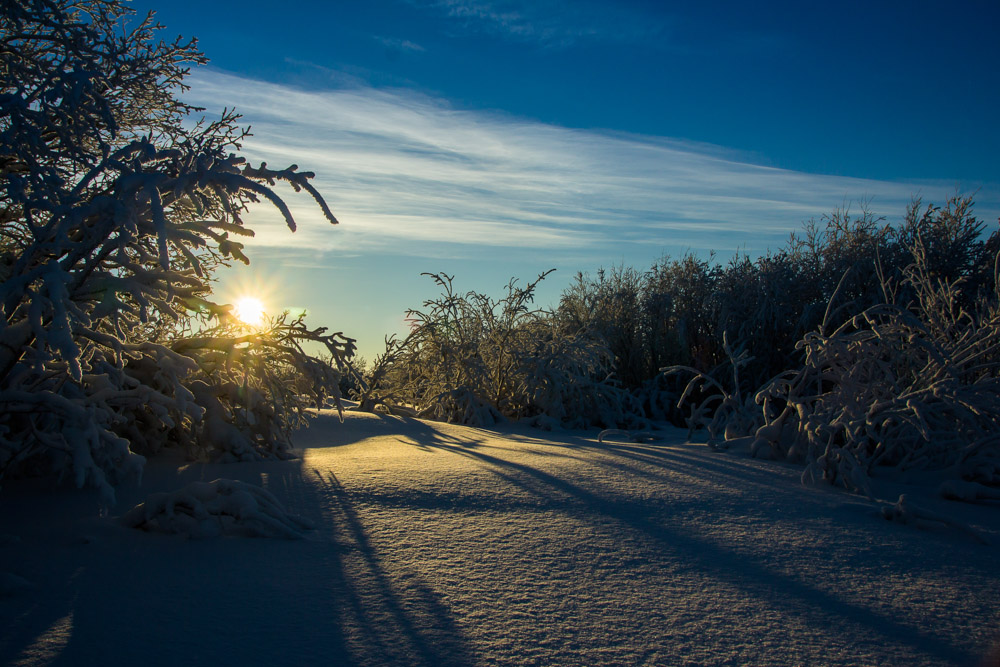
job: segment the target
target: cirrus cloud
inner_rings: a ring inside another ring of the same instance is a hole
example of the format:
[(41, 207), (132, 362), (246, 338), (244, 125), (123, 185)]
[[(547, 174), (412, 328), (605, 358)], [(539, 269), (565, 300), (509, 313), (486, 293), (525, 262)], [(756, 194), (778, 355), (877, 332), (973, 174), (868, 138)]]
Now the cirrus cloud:
[[(865, 198), (875, 212), (897, 220), (915, 194), (939, 203), (955, 192), (955, 183), (879, 181), (803, 173), (755, 164), (733, 151), (676, 140), (600, 131), (564, 128), (490, 112), (457, 109), (446, 102), (411, 90), (381, 90), (363, 86), (314, 92), (207, 70), (193, 74), (189, 100), (212, 110), (235, 105), (252, 124), (255, 135), (247, 140), (244, 152), (252, 159), (278, 164), (300, 162), (317, 173), (316, 186), (327, 195), (345, 226), (335, 241), (317, 225), (301, 225), (298, 235), (284, 233), (277, 217), (262, 210), (257, 216), (258, 245), (332, 249), (347, 239), (352, 247), (400, 253), (474, 257), (501, 247), (509, 254), (531, 249), (580, 258), (632, 257), (658, 245), (662, 252), (748, 249), (752, 253), (778, 246), (806, 220)], [(979, 212), (994, 218), (999, 207), (995, 189), (985, 188), (979, 194)], [(308, 205), (293, 203), (293, 210), (306, 219), (315, 214)]]

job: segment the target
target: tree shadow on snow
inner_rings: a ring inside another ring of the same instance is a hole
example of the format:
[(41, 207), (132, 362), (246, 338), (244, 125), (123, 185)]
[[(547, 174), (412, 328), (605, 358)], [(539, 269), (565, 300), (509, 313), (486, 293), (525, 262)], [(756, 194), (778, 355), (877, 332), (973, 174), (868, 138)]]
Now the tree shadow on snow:
[[(743, 591), (748, 595), (805, 621), (820, 637), (838, 633), (845, 637), (870, 637), (876, 635), (898, 645), (910, 647), (937, 660), (975, 665), (975, 657), (943, 636), (936, 635), (783, 573), (686, 525), (671, 526), (663, 517), (662, 510), (646, 501), (634, 501), (617, 494), (603, 495), (568, 479), (569, 475), (554, 474), (524, 463), (503, 458), (502, 448), (473, 446), (453, 438), (444, 438), (431, 426), (419, 432), (421, 447), (437, 449), (476, 461), (513, 486), (552, 502), (551, 510), (572, 512), (576, 518), (598, 526), (612, 519), (650, 543), (654, 560), (657, 552), (676, 556), (675, 560), (689, 563), (692, 570)], [(790, 489), (788, 484), (776, 484), (774, 471), (762, 470), (738, 460), (695, 458), (682, 447), (661, 447), (604, 443), (599, 445), (588, 439), (569, 437), (570, 444), (549, 443), (565, 451), (563, 457), (577, 457), (574, 451), (594, 450), (602, 456), (585, 459), (590, 463), (644, 476), (657, 476), (656, 467), (662, 469), (664, 483), (676, 484), (677, 473), (695, 482), (708, 482), (746, 489), (750, 495), (765, 497), (779, 493), (787, 499), (790, 495), (799, 505), (792, 514), (799, 520), (808, 520), (810, 499), (829, 508), (831, 502), (813, 489)], [(922, 564), (906, 562), (899, 567), (920, 569)], [(926, 618), (920, 625), (934, 627), (934, 619)]]
[(342, 612), (345, 628), (354, 635), (352, 643), (359, 644), (356, 653), (363, 653), (367, 665), (474, 665), (469, 648), (463, 641), (461, 628), (456, 625), (447, 607), (436, 592), (416, 575), (397, 564), (390, 570), (386, 568), (369, 538), (362, 522), (350, 499), (333, 471), (313, 470), (317, 487), (327, 501), (328, 520), (338, 533), (338, 541), (349, 546), (343, 555), (347, 606)]
[(123, 511), (152, 492), (173, 490), (191, 481), (233, 477), (265, 487), (291, 510), (309, 517), (319, 527), (308, 539), (296, 541), (237, 537), (191, 540), (181, 536), (135, 531), (100, 517), (71, 491), (5, 494), (3, 510), (28, 516), (19, 544), (2, 546), (0, 571), (11, 569), (33, 584), (30, 589), (0, 598), (0, 664), (210, 665), (219, 664), (466, 665), (473, 663), (462, 636), (433, 590), (416, 580), (402, 586), (387, 574), (335, 478), (303, 469), (301, 460), (290, 461), (223, 465), (199, 464), (157, 472), (139, 489), (124, 493), (117, 509)]

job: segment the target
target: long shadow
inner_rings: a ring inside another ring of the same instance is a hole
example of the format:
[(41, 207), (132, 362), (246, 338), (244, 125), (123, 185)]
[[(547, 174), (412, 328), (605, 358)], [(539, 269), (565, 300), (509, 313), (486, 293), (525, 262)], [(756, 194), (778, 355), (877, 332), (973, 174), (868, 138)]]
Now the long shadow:
[[(322, 493), (332, 502), (337, 526), (345, 529), (348, 541), (361, 558), (363, 572), (354, 572), (345, 582), (349, 590), (348, 603), (355, 623), (361, 627), (366, 638), (366, 650), (371, 664), (440, 665), (474, 665), (470, 649), (462, 640), (463, 633), (437, 594), (428, 586), (409, 578), (406, 605), (371, 542), (362, 522), (335, 473), (313, 470)], [(406, 607), (416, 607), (424, 618), (419, 619)]]
[[(695, 468), (700, 471), (710, 471), (719, 478), (713, 482), (735, 489), (751, 486), (784, 494), (789, 493), (789, 485), (775, 481), (776, 474), (799, 478), (803, 468), (791, 463), (753, 459), (726, 453), (717, 453), (707, 457), (693, 451), (699, 445), (683, 444), (635, 444), (610, 441), (598, 443), (592, 439), (574, 437), (570, 441), (575, 449), (595, 455), (586, 459), (593, 463), (603, 465), (641, 476), (652, 476), (641, 467), (623, 465), (613, 459), (622, 459), (674, 473), (686, 474), (683, 470)], [(820, 504), (826, 503), (821, 494), (800, 494), (796, 500)], [(687, 476), (700, 481), (706, 480), (704, 474)]]
[[(668, 437), (668, 442), (634, 443), (609, 440), (599, 443), (593, 437), (574, 434), (560, 435), (558, 446), (572, 451), (587, 452), (586, 460), (594, 464), (593, 453), (599, 456), (613, 454), (618, 458), (674, 471), (678, 469), (672, 463), (690, 463), (694, 456), (690, 451), (695, 446), (680, 437)], [(773, 474), (747, 465), (741, 459), (720, 454), (716, 459), (697, 458), (698, 468), (707, 468), (731, 478), (742, 486), (750, 479), (763, 485), (786, 490), (788, 488), (773, 483)], [(534, 444), (552, 447), (552, 443), (521, 433), (497, 434), (506, 439), (527, 444)], [(775, 466), (791, 472), (797, 470), (793, 464), (770, 462)], [(622, 468), (641, 475), (641, 468)], [(603, 457), (602, 464), (620, 466)]]
[[(463, 427), (463, 437), (453, 436), (432, 425), (426, 421), (410, 418), (404, 418), (406, 438), (398, 438), (399, 441), (420, 448), (431, 449), (437, 447), (445, 447), (449, 446), (473, 449), (483, 445), (487, 440), (489, 432), (484, 430), (471, 427)], [(488, 435), (477, 435), (481, 432)]]
[[(439, 439), (430, 446), (479, 461), (500, 471), (507, 470), (501, 476), (522, 488), (534, 487), (534, 493), (540, 493), (545, 488), (576, 499), (583, 511), (618, 521), (653, 541), (661, 549), (671, 552), (688, 554), (686, 569), (695, 572), (706, 573), (755, 597), (786, 608), (789, 612), (808, 618), (812, 627), (825, 631), (838, 626), (850, 626), (863, 633), (874, 631), (901, 645), (907, 645), (941, 660), (973, 665), (975, 658), (963, 649), (939, 637), (903, 624), (869, 609), (846, 601), (838, 597), (768, 568), (735, 551), (726, 549), (715, 543), (663, 525), (643, 516), (650, 510), (646, 504), (605, 498), (571, 482), (531, 466), (490, 455), (479, 448), (468, 448), (461, 445), (443, 442)], [(517, 476), (534, 480), (535, 484), (528, 484)]]
[[(766, 490), (778, 494), (789, 494), (789, 485), (775, 480), (775, 472), (798, 476), (802, 472), (792, 464), (770, 461), (771, 469), (762, 468), (760, 459), (755, 461), (720, 454), (709, 458), (690, 451), (697, 446), (684, 442), (679, 438), (673, 438), (673, 442), (644, 444), (613, 441), (598, 442), (592, 437), (561, 433), (557, 442), (546, 441), (521, 433), (509, 434), (498, 434), (508, 440), (541, 447), (531, 453), (573, 460), (618, 471), (626, 474), (673, 486), (683, 485), (703, 489), (705, 482), (710, 482), (730, 492), (754, 488), (759, 492)], [(796, 502), (823, 505), (828, 501), (822, 494), (804, 493), (797, 496)], [(713, 473), (711, 480), (705, 476), (705, 470)], [(699, 474), (691, 474), (688, 470), (697, 470)]]
[[(343, 570), (337, 550), (318, 555), (323, 545), (308, 542), (232, 537), (193, 541), (182, 536), (142, 532), (96, 516), (54, 527), (47, 554), (39, 558), (29, 579), (35, 582), (34, 604), (5, 619), (0, 645), (0, 663), (129, 665), (136, 664), (256, 664), (328, 660), (345, 665), (356, 664), (337, 618)], [(191, 465), (180, 471), (153, 471), (140, 489), (122, 489), (121, 511), (156, 491), (172, 491), (193, 481), (227, 477), (258, 483), (266, 479), (278, 497), (288, 504), (282, 489), (299, 488), (305, 485), (298, 462), (279, 462), (264, 464)], [(310, 590), (289, 566), (305, 557), (313, 567), (306, 575), (321, 583)], [(29, 535), (23, 542), (34, 550), (41, 541)], [(2, 600), (12, 608), (26, 599)], [(82, 527), (90, 535), (83, 541), (78, 534)], [(45, 517), (41, 520), (55, 523), (56, 517)]]
[[(774, 472), (750, 464), (745, 460), (721, 455), (712, 458), (698, 457), (688, 450), (692, 445), (682, 443), (682, 438), (672, 438), (665, 444), (637, 444), (608, 441), (597, 443), (592, 436), (564, 433), (555, 441), (520, 432), (496, 431), (484, 428), (463, 427), (462, 436), (447, 433), (434, 423), (405, 417), (388, 417), (379, 415), (379, 429), (399, 429), (402, 423), (406, 436), (396, 436), (396, 441), (424, 450), (452, 447), (470, 451), (482, 447), (489, 441), (489, 450), (495, 452), (524, 452), (520, 446), (503, 447), (496, 444), (497, 439), (533, 446), (532, 455), (583, 462), (616, 470), (623, 473), (673, 485), (684, 484), (701, 489), (706, 481), (731, 489), (743, 489), (750, 486), (783, 494), (790, 492), (788, 485), (776, 482)], [(500, 475), (495, 468), (492, 472), (507, 481), (541, 498), (544, 494), (524, 485), (515, 477)], [(799, 494), (795, 501), (821, 505), (827, 501), (819, 494)], [(793, 465), (771, 462), (780, 469), (798, 474)], [(684, 472), (693, 468), (692, 462), (697, 462), (698, 474), (694, 475)], [(708, 481), (704, 474), (706, 469), (718, 477)], [(458, 504), (467, 504), (469, 499), (457, 499)], [(678, 475), (687, 478), (687, 482), (679, 480)], [(434, 503), (428, 499), (428, 507)]]
[[(603, 452), (612, 453), (617, 457), (651, 466), (659, 467), (676, 472), (681, 472), (695, 464), (699, 470), (709, 471), (718, 477), (717, 483), (726, 485), (731, 488), (745, 487), (749, 484), (757, 487), (770, 489), (776, 492), (788, 492), (788, 486), (775, 481), (775, 471), (793, 474), (797, 477), (801, 473), (789, 464), (770, 462), (774, 467), (769, 470), (765, 470), (742, 459), (731, 457), (727, 459), (725, 454), (719, 454), (709, 457), (696, 455), (684, 447), (656, 448), (645, 446), (612, 445), (606, 448), (590, 445), (587, 450), (597, 453)], [(695, 477), (705, 479), (703, 474)]]
[[(63, 508), (48, 495), (21, 495), (26, 508), (12, 503), (18, 496), (4, 496), (2, 510), (28, 512), (39, 528), (22, 530), (22, 555), (12, 558), (14, 545), (1, 554), (0, 571), (11, 568), (34, 584), (34, 589), (0, 600), (0, 664), (189, 664), (332, 664), (347, 667), (377, 665), (467, 665), (473, 662), (460, 630), (433, 590), (410, 579), (405, 590), (393, 585), (339, 484), (319, 478), (299, 461), (194, 466), (153, 475), (142, 488), (124, 494), (119, 509), (126, 509), (153, 491), (174, 490), (190, 482), (226, 477), (262, 484), (292, 511), (302, 513), (320, 527), (308, 540), (296, 541), (234, 537), (192, 541), (179, 536), (138, 532), (98, 518), (63, 517)], [(79, 498), (66, 497), (67, 508), (79, 507)], [(336, 511), (324, 512), (324, 503)]]

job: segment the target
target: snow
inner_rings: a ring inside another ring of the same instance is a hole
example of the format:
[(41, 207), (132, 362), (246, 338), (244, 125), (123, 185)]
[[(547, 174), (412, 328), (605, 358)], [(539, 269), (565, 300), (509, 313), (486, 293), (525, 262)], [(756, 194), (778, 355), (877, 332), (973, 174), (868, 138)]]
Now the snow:
[(126, 527), (120, 516), (100, 517), (98, 495), (40, 481), (6, 482), (0, 496), (0, 664), (194, 665), (249, 664), (434, 665), (976, 665), (1000, 639), (1000, 598), (997, 594), (1000, 521), (995, 500), (964, 504), (938, 498), (929, 490), (874, 480), (879, 496), (892, 501), (902, 493), (928, 511), (958, 518), (990, 543), (984, 546), (950, 525), (934, 522), (929, 529), (884, 520), (875, 505), (856, 495), (798, 484), (801, 468), (713, 450), (685, 440), (684, 430), (656, 431), (650, 443), (590, 432), (547, 432), (509, 425), (481, 429), (351, 412), (342, 425), (333, 412), (323, 412), (297, 439), (299, 459), (235, 464), (188, 464), (162, 456), (149, 461), (140, 487), (120, 487), (115, 513), (122, 515), (157, 492), (177, 495), (186, 487), (209, 505), (216, 498), (204, 484), (219, 479), (261, 487), (288, 511), (316, 527), (299, 540), (249, 538), (239, 533), (203, 539)]

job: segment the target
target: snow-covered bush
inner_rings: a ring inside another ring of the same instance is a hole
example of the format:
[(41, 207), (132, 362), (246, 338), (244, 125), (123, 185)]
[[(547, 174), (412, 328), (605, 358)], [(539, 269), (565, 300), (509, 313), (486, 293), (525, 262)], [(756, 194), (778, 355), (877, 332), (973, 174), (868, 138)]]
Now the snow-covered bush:
[(1000, 486), (1000, 334), (1000, 309), (995, 293), (971, 312), (960, 308), (956, 283), (935, 278), (926, 257), (918, 247), (915, 263), (904, 272), (904, 286), (915, 295), (915, 302), (903, 304), (896, 300), (868, 309), (828, 334), (821, 330), (806, 337), (801, 343), (805, 356), (805, 366), (761, 391), (757, 400), (764, 405), (774, 400), (785, 404), (780, 414), (768, 418), (773, 424), (788, 416), (787, 448), (777, 431), (757, 439), (779, 453), (807, 461), (805, 479), (839, 480), (857, 489), (875, 466), (889, 467), (901, 473), (913, 470), (934, 470), (946, 475)]
[(689, 253), (677, 259), (665, 257), (654, 263), (645, 275), (641, 299), (643, 334), (648, 356), (648, 375), (656, 375), (661, 367), (669, 365), (687, 365), (706, 370), (721, 363), (725, 358), (720, 339), (716, 340), (716, 329), (712, 307), (714, 297), (718, 292), (721, 268), (712, 264), (711, 259), (701, 259)]
[(573, 284), (562, 294), (556, 315), (566, 329), (591, 332), (602, 338), (611, 354), (616, 378), (625, 388), (639, 387), (650, 374), (645, 329), (643, 301), (646, 277), (634, 268), (614, 265), (610, 270), (599, 269), (595, 278), (578, 272)]
[(233, 260), (247, 262), (240, 239), (253, 234), (241, 219), (248, 205), (262, 199), (277, 207), (293, 231), (296, 226), (286, 205), (271, 188), (280, 182), (310, 194), (329, 221), (337, 222), (309, 181), (311, 173), (249, 165), (235, 153), (245, 135), (232, 111), (213, 122), (190, 123), (188, 116), (197, 110), (176, 98), (189, 65), (206, 62), (190, 41), (160, 42), (151, 16), (130, 27), (131, 13), (120, 0), (27, 0), (4, 3), (0, 21), (0, 364), (0, 475), (52, 469), (98, 487), (110, 501), (117, 477), (140, 469), (142, 456), (174, 441), (219, 458), (283, 456), (302, 404), (287, 381), (289, 373), (304, 379), (317, 394), (335, 385), (336, 369), (305, 354), (300, 344), (309, 339), (324, 344), (337, 364), (353, 352), (353, 341), (284, 317), (257, 331), (240, 326), (225, 307), (209, 301), (213, 270)]
[(373, 412), (383, 410), (392, 414), (413, 415), (414, 411), (397, 393), (397, 387), (393, 379), (393, 370), (396, 364), (408, 351), (411, 339), (420, 334), (415, 331), (401, 341), (395, 334), (385, 337), (385, 350), (376, 356), (371, 364), (352, 362), (348, 376), (348, 395), (358, 403), (357, 410), (365, 412)]
[[(795, 345), (820, 325), (836, 290), (835, 318), (846, 319), (884, 301), (883, 278), (907, 289), (902, 272), (915, 261), (912, 249), (919, 236), (931, 271), (940, 278), (953, 281), (959, 306), (968, 310), (982, 292), (992, 284), (992, 261), (1000, 247), (1000, 235), (982, 239), (983, 226), (971, 216), (971, 199), (956, 197), (943, 209), (914, 202), (900, 226), (891, 226), (863, 205), (857, 213), (846, 208), (809, 223), (784, 246), (754, 259), (741, 253), (723, 265), (688, 254), (678, 258), (663, 257), (644, 272), (621, 266), (598, 271), (595, 278), (581, 273), (563, 293), (555, 315), (567, 331), (584, 330), (603, 339), (611, 350), (613, 375), (639, 402), (648, 417), (669, 419), (677, 424), (710, 424), (722, 434), (728, 423), (730, 432), (738, 430), (729, 417), (717, 413), (716, 406), (726, 413), (736, 410), (745, 429), (763, 418), (752, 401), (757, 388), (802, 363), (802, 350)], [(733, 386), (733, 350), (743, 351)], [(661, 374), (661, 368), (685, 367), (688, 371)], [(683, 410), (673, 407), (681, 394), (686, 404)]]
[[(684, 375), (690, 377), (677, 402), (678, 409), (687, 405), (689, 412), (685, 419), (690, 435), (696, 430), (704, 428), (708, 431), (710, 446), (717, 447), (722, 443), (742, 436), (759, 426), (761, 418), (752, 396), (742, 391), (740, 372), (752, 359), (744, 349), (734, 350), (724, 335), (723, 346), (728, 358), (722, 366), (707, 372), (702, 372), (693, 367), (680, 365), (663, 368), (663, 376)], [(723, 368), (731, 372), (728, 382), (724, 379), (716, 379), (715, 375), (722, 375)]]
[[(840, 296), (835, 290), (821, 325), (798, 343), (803, 363), (780, 374), (755, 394), (762, 422), (755, 430), (751, 451), (756, 455), (804, 462), (803, 481), (827, 480), (867, 494), (870, 476), (877, 468), (903, 475), (914, 471), (946, 479), (962, 479), (988, 487), (1000, 487), (1000, 255), (995, 255), (990, 289), (986, 290), (979, 274), (983, 246), (966, 249), (977, 261), (965, 261), (957, 271), (956, 254), (933, 255), (931, 248), (958, 229), (969, 244), (975, 243), (982, 225), (971, 216), (971, 201), (956, 198), (944, 209), (931, 208), (919, 218), (923, 229), (910, 236), (907, 225), (898, 234), (911, 243), (906, 250), (912, 261), (895, 280), (877, 267), (884, 300), (832, 327)], [(727, 437), (749, 435), (745, 427), (731, 429), (734, 421), (722, 414)], [(976, 285), (975, 299), (970, 296), (967, 281)], [(718, 413), (704, 420), (719, 421)]]
[(628, 393), (613, 385), (608, 377), (609, 353), (601, 341), (581, 330), (565, 331), (549, 311), (531, 307), (536, 287), (548, 271), (522, 289), (513, 278), (506, 287), (506, 294), (498, 299), (476, 292), (456, 293), (451, 275), (427, 273), (443, 291), (439, 297), (425, 301), (422, 310), (408, 311), (412, 329), (405, 341), (387, 340), (387, 351), (376, 362), (366, 386), (373, 388), (367, 400), (372, 407), (375, 396), (392, 411), (403, 408), (432, 419), (477, 425), (490, 425), (502, 419), (529, 420), (541, 426), (613, 426), (633, 419), (635, 401)]
[(154, 494), (124, 514), (119, 521), (128, 527), (178, 534), (197, 539), (230, 535), (243, 535), (255, 537), (274, 537), (288, 539), (302, 539), (314, 526), (305, 519), (289, 513), (277, 499), (264, 488), (236, 480), (218, 479), (211, 482), (193, 482), (173, 492)]
[[(174, 336), (167, 344), (172, 351), (194, 361), (196, 369), (187, 375), (185, 384), (204, 411), (201, 419), (189, 423), (177, 414), (175, 421), (183, 426), (162, 431), (136, 420), (125, 424), (134, 451), (152, 454), (168, 444), (181, 444), (191, 454), (206, 459), (224, 461), (288, 458), (291, 454), (291, 432), (305, 422), (307, 408), (322, 406), (328, 396), (339, 402), (338, 384), (351, 343), (325, 333), (325, 329), (309, 330), (301, 317), (292, 318), (286, 313), (258, 327), (247, 327), (223, 318), (223, 322)], [(301, 347), (306, 340), (325, 344), (333, 359), (317, 358)], [(128, 368), (136, 368), (136, 375), (152, 386), (157, 386), (159, 377), (152, 367), (152, 374), (143, 375), (134, 361)]]

